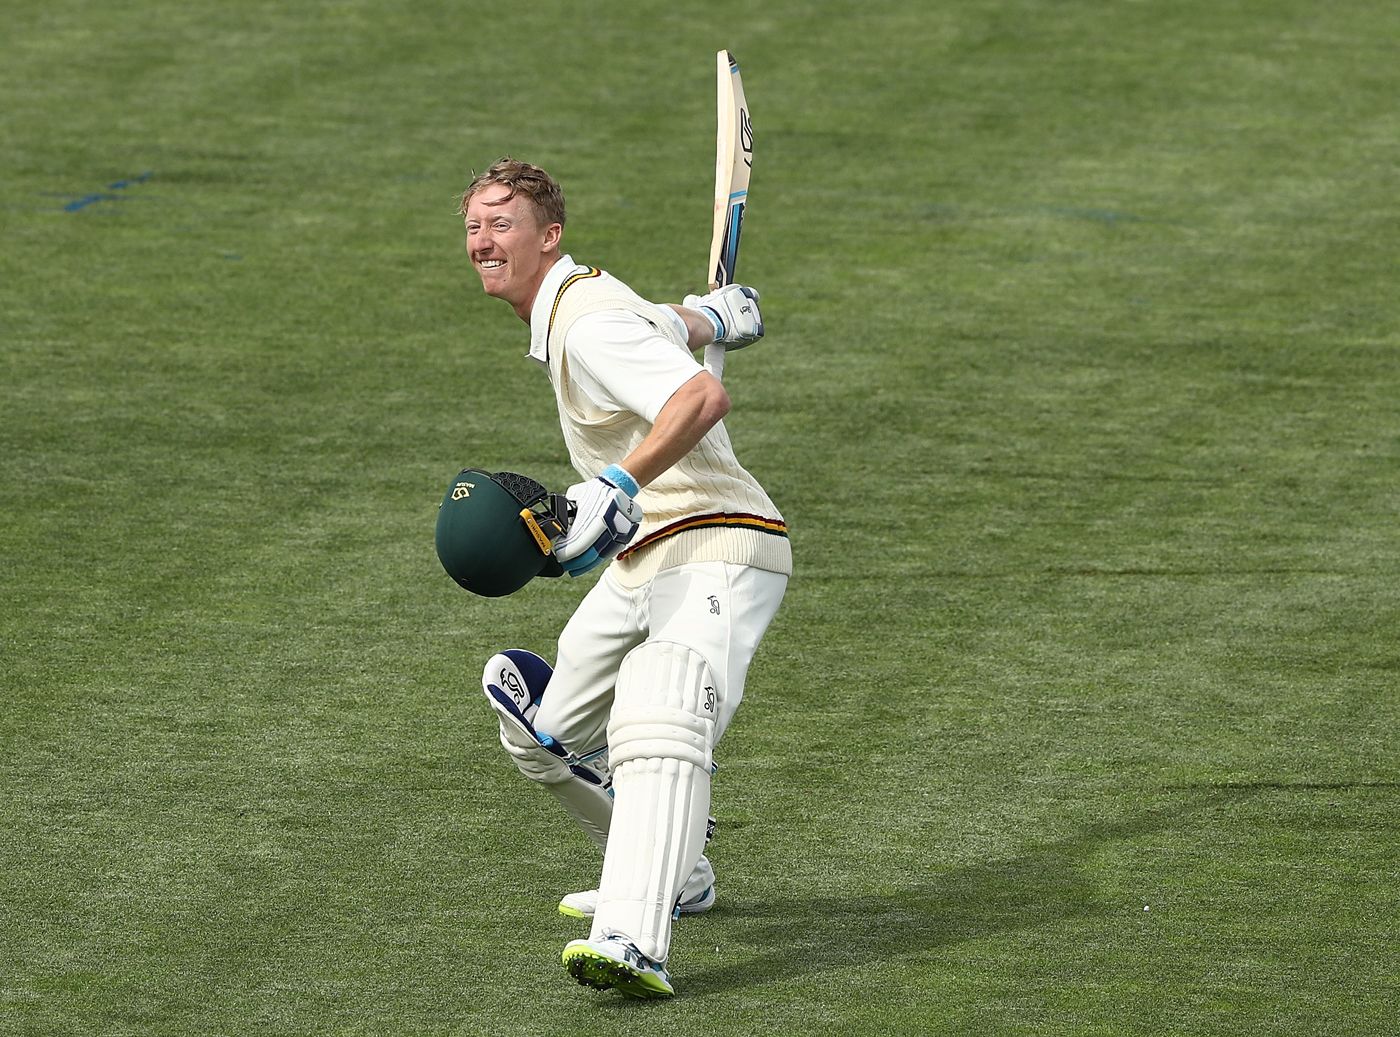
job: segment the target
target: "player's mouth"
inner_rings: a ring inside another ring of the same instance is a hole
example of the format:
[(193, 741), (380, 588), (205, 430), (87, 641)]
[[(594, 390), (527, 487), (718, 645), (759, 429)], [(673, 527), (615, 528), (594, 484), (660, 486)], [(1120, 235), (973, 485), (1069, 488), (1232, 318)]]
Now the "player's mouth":
[(479, 260), (479, 266), (484, 270), (493, 270), (505, 266), (505, 261), (498, 259), (487, 259), (485, 260)]

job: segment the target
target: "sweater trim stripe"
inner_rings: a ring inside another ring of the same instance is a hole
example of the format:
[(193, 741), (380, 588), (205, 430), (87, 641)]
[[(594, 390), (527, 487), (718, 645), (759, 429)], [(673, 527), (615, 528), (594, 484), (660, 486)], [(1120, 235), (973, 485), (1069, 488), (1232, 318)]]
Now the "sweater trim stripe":
[(599, 268), (590, 267), (571, 275), (562, 283), (556, 294), (550, 314), (545, 336), (546, 346), (546, 356), (548, 356), (548, 344), (551, 338), (556, 317), (563, 297), (568, 288), (581, 280), (601, 276), (602, 272)]
[(643, 548), (680, 533), (703, 528), (725, 528), (748, 529), (785, 538), (789, 537), (786, 522), (756, 515), (737, 513), (718, 513), (706, 515), (689, 517), (670, 524), (648, 535), (622, 552), (618, 557), (624, 558)]

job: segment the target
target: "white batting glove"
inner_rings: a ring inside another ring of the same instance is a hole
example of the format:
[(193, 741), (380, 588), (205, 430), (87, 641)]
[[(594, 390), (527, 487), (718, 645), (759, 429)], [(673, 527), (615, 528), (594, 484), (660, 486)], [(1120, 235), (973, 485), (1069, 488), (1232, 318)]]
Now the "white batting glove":
[(571, 576), (577, 577), (599, 566), (619, 553), (635, 535), (643, 518), (643, 511), (633, 498), (640, 490), (634, 478), (618, 465), (609, 465), (597, 478), (571, 487), (565, 492), (574, 508), (567, 532), (553, 544), (554, 554), (563, 569)]
[(756, 341), (764, 335), (764, 328), (758, 304), (759, 292), (754, 288), (738, 285), (729, 285), (703, 296), (688, 295), (683, 301), (684, 306), (698, 310), (709, 319), (715, 328), (714, 343), (723, 344), (726, 350), (740, 349)]

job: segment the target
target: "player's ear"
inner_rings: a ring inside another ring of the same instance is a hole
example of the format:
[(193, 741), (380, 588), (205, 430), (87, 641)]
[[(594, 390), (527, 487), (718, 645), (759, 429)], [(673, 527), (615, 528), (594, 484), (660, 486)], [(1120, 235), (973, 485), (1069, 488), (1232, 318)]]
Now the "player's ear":
[(543, 244), (543, 251), (551, 251), (557, 247), (562, 237), (562, 225), (558, 223), (551, 223), (545, 229)]

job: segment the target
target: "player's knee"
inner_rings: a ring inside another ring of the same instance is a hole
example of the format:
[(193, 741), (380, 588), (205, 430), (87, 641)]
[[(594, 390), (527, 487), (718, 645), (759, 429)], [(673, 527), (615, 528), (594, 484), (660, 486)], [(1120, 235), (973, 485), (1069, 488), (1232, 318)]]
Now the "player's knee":
[(500, 743), (526, 778), (545, 783), (555, 783), (568, 780), (571, 775), (567, 762), (537, 732), (534, 723), (552, 674), (549, 664), (536, 654), (522, 649), (508, 649), (491, 657), (485, 666), (482, 678), (483, 691), (497, 714), (500, 722)]
[(482, 677), (482, 688), (494, 709), (514, 714), (516, 718), (532, 722), (552, 676), (552, 668), (546, 660), (531, 651), (520, 649), (507, 649), (493, 655), (485, 665)]
[(634, 759), (676, 759), (709, 771), (717, 711), (717, 686), (706, 658), (688, 646), (668, 641), (648, 641), (625, 656), (618, 675), (615, 701), (608, 729), (610, 756), (613, 767)]

